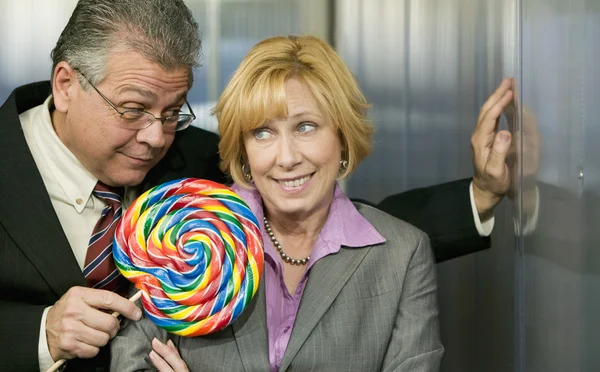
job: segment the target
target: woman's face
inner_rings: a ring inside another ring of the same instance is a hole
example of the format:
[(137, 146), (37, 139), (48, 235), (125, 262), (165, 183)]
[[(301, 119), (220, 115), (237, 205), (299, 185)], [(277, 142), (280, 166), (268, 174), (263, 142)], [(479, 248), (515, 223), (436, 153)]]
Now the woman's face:
[(244, 134), (244, 144), (254, 182), (263, 199), (265, 206), (270, 213), (284, 214), (294, 218), (301, 218), (323, 208), (328, 209), (333, 197), (333, 191), (340, 165), (342, 147), (340, 139), (332, 125), (326, 121), (317, 103), (307, 87), (300, 81), (292, 78), (286, 82), (285, 90), (288, 107), (288, 117), (275, 119), (265, 122), (263, 126)]

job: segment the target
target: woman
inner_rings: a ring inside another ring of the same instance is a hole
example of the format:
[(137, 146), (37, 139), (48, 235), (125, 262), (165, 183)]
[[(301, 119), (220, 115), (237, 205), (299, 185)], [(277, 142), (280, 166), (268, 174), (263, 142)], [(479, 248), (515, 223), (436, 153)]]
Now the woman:
[(372, 129), (365, 116), (368, 105), (353, 76), (331, 47), (319, 39), (308, 37), (273, 37), (256, 45), (248, 54), (227, 86), (214, 111), (219, 121), (221, 166), (234, 180), (234, 190), (241, 195), (261, 222), (265, 245), (265, 261), (263, 282), (254, 301), (233, 325), (218, 333), (198, 338), (182, 338), (167, 334), (146, 319), (126, 325), (112, 343), (112, 370), (145, 370), (156, 366), (159, 370), (232, 371), (437, 371), (444, 351), (439, 337), (434, 264), (427, 236), (417, 229), (369, 206), (350, 202), (335, 181), (349, 175), (370, 151)]

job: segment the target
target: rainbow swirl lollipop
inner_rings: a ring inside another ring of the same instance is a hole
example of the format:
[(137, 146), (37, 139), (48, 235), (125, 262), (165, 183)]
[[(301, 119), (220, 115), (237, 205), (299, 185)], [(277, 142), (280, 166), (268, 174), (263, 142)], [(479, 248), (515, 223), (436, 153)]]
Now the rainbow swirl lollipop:
[(129, 208), (116, 229), (113, 247), (114, 258), (119, 271), (142, 292), (142, 303), (147, 316), (157, 325), (174, 334), (190, 337), (204, 335), (221, 330), (236, 320), (256, 293), (263, 268), (263, 248), (261, 235), (256, 218), (242, 199), (228, 187), (211, 181), (187, 178), (173, 181), (154, 187), (140, 196)]

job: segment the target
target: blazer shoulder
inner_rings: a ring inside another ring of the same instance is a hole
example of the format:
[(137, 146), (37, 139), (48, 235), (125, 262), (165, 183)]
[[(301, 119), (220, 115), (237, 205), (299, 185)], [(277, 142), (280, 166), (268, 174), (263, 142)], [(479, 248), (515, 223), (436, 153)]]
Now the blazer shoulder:
[(428, 239), (427, 235), (420, 229), (405, 221), (393, 216), (370, 205), (358, 202), (353, 202), (359, 212), (386, 240), (388, 244), (402, 242), (416, 247), (423, 239)]
[(146, 190), (156, 185), (168, 181), (185, 177), (199, 178), (206, 179), (222, 183), (227, 183), (228, 179), (219, 169), (219, 157), (218, 150), (219, 136), (206, 130), (195, 127), (190, 127), (182, 131), (176, 133), (173, 143), (164, 157), (148, 174), (141, 189)]
[(189, 126), (190, 127), (182, 131), (176, 135), (174, 145), (178, 148), (185, 151), (192, 151), (196, 153), (204, 153), (207, 155), (214, 155), (217, 150), (219, 142), (219, 137), (217, 134), (201, 128)]
[(199, 139), (216, 143), (218, 143), (219, 139), (219, 135), (215, 133), (202, 128), (197, 127), (191, 126), (182, 132), (187, 137)]
[(14, 89), (4, 103), (0, 106), (0, 115), (2, 116), (2, 120), (6, 120), (8, 118), (16, 120), (20, 114), (30, 109), (43, 103), (52, 92), (51, 86), (49, 81), (43, 81), (20, 86)]

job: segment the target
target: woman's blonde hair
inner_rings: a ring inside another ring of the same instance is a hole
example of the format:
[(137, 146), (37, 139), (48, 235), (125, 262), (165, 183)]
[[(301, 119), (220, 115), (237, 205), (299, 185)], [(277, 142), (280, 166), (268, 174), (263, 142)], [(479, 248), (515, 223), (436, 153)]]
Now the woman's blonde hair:
[(330, 45), (315, 37), (308, 36), (271, 37), (260, 42), (252, 48), (241, 63), (224, 90), (213, 112), (218, 120), (220, 137), (219, 149), (221, 160), (220, 167), (225, 173), (229, 173), (235, 182), (247, 188), (253, 187), (244, 178), (242, 167), (246, 161), (243, 139), (243, 134), (263, 125), (266, 121), (276, 118), (282, 118), (288, 116), (285, 89), (286, 80), (296, 78), (307, 86), (313, 95), (326, 119), (338, 131), (343, 148), (342, 159), (348, 162), (347, 167), (340, 173), (340, 178), (345, 177), (353, 172), (360, 161), (371, 152), (373, 127), (365, 115), (369, 106), (353, 75)]

